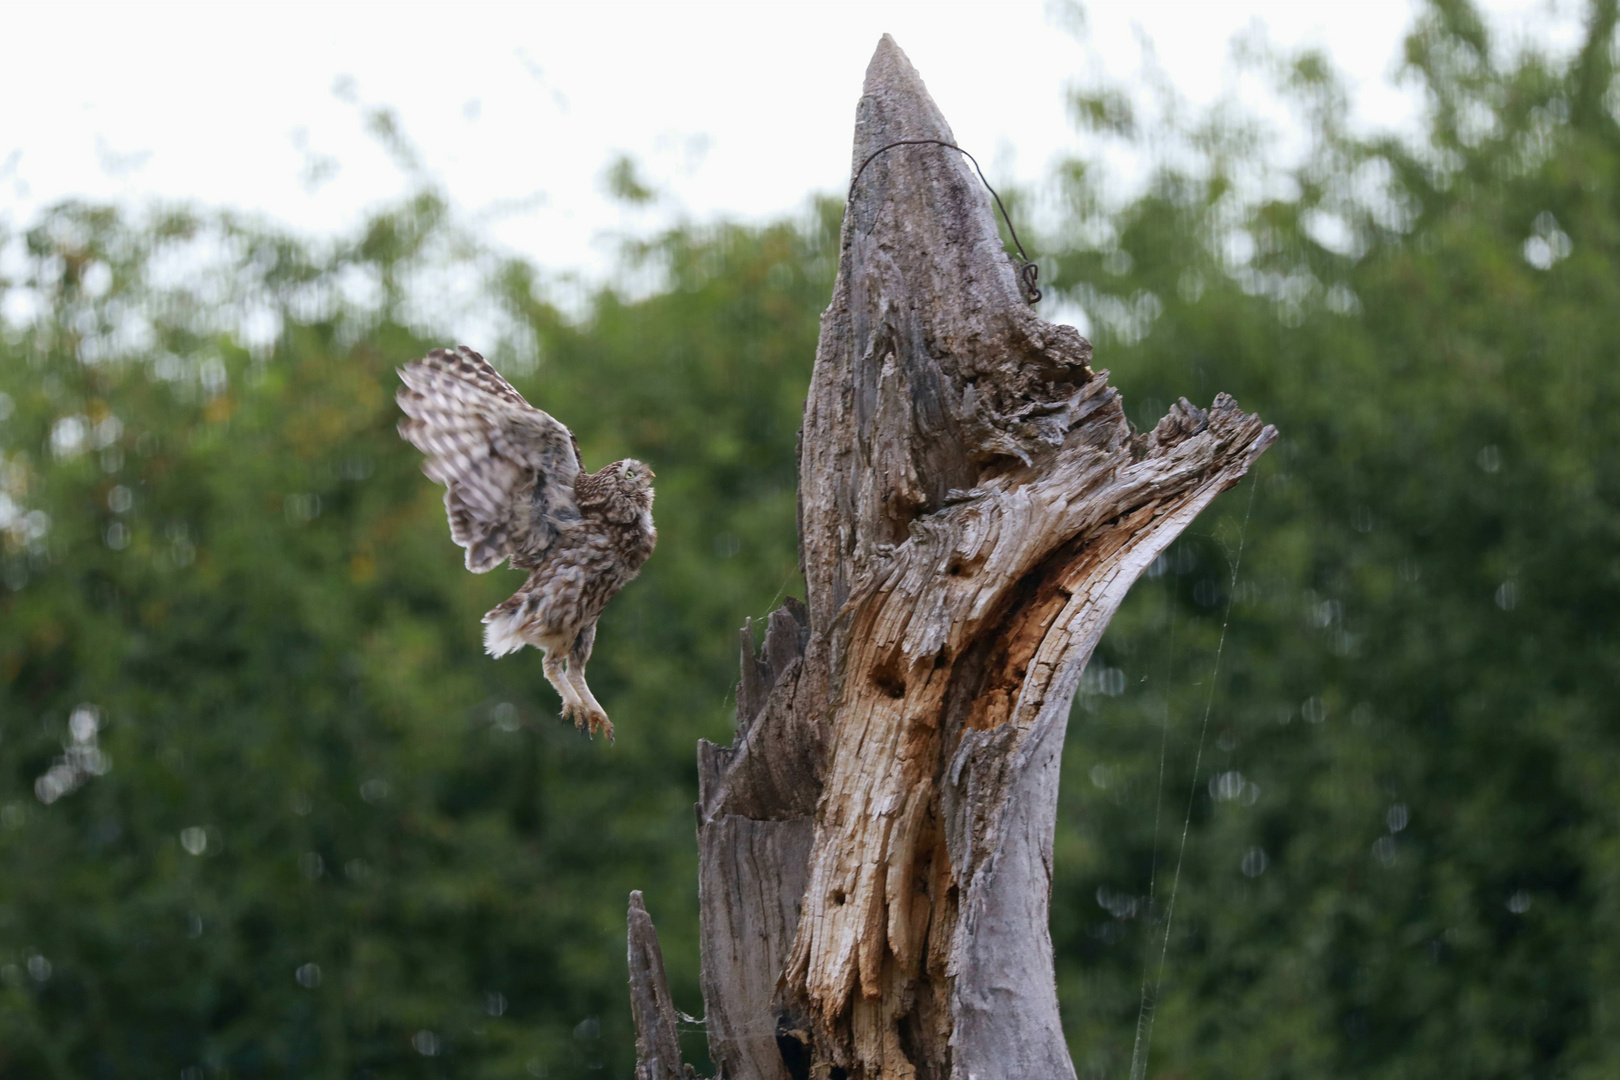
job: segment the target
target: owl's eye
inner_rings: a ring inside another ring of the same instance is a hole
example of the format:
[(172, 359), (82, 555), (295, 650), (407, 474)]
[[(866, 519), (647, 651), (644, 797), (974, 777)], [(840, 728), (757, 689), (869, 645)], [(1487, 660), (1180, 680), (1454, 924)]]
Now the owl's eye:
[(634, 468), (627, 468), (623, 474), (625, 479), (634, 479), (636, 474)]

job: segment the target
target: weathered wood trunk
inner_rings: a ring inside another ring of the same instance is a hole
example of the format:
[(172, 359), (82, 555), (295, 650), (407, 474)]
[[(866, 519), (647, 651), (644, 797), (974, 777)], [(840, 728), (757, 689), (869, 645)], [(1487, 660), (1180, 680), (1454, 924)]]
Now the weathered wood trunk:
[[(732, 1080), (786, 1080), (790, 1077), (1073, 1077), (1058, 1015), (1048, 917), (1059, 758), (1072, 699), (1085, 664), (1130, 585), (1215, 496), (1237, 482), (1276, 434), (1221, 395), (1207, 412), (1183, 400), (1150, 433), (1134, 434), (1105, 372), (1090, 369), (1091, 346), (1071, 327), (1048, 324), (1032, 313), (999, 236), (986, 192), (957, 152), (935, 145), (903, 145), (881, 152), (860, 175), (844, 218), (839, 276), (823, 325), (800, 439), (800, 551), (809, 599), (772, 613), (759, 656), (745, 628), (735, 745), (700, 744), (699, 840), (703, 978), (711, 1057)], [(857, 114), (852, 170), (900, 140), (955, 140), (904, 54), (885, 36), (870, 65)]]

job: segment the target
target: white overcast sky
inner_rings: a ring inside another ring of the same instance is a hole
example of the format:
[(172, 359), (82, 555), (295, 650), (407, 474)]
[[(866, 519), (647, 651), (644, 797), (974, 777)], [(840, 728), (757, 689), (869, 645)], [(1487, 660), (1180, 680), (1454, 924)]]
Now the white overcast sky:
[[(758, 219), (802, 208), (808, 193), (840, 191), (847, 182), (853, 112), (866, 62), (881, 33), (891, 32), (916, 64), (958, 136), (996, 178), (1037, 185), (1076, 143), (1064, 105), (1065, 87), (1099, 69), (1127, 80), (1142, 67), (1144, 42), (1180, 93), (1197, 106), (1234, 94), (1247, 103), (1260, 91), (1234, 77), (1229, 42), (1258, 28), (1278, 46), (1323, 45), (1350, 79), (1362, 124), (1395, 128), (1411, 122), (1416, 99), (1390, 82), (1414, 7), (1406, 0), (1295, 3), (1222, 0), (1085, 4), (1086, 40), (1078, 40), (1049, 3), (1000, 3), (322, 4), (4, 4), (6, 89), (0, 97), (0, 221), (15, 229), (55, 201), (76, 196), (140, 206), (172, 199), (235, 207), (316, 235), (347, 229), (408, 185), (363, 126), (367, 108), (391, 106), (437, 181), (486, 237), (554, 269), (603, 270), (617, 232), (647, 230), (677, 217)], [(1503, 34), (1569, 42), (1578, 33), (1580, 6), (1570, 0), (1492, 0), (1484, 5)], [(604, 195), (603, 168), (618, 152), (630, 154), (668, 195), (652, 212), (630, 212)]]

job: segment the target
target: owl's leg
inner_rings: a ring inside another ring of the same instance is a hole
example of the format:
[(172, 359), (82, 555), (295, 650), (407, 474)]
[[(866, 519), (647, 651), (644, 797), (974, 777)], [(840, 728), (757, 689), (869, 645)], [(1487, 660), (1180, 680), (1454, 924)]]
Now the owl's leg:
[(585, 710), (584, 704), (568, 678), (565, 668), (565, 657), (561, 648), (545, 648), (545, 658), (543, 664), (543, 670), (546, 677), (562, 698), (563, 706), (561, 712), (562, 718), (575, 720), (576, 726), (579, 726)]
[(581, 707), (592, 735), (599, 729), (613, 742), (614, 728), (605, 711), (592, 694), (586, 681), (585, 670), (594, 642), (596, 626), (594, 622), (578, 634), (568, 654), (567, 677), (582, 703)]

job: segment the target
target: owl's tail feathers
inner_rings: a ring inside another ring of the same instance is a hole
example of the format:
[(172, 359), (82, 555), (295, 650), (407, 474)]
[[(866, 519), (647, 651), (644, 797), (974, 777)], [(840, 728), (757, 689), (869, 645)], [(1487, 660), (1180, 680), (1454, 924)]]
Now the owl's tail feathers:
[(520, 593), (485, 614), (482, 621), (485, 625), (484, 641), (486, 651), (490, 656), (499, 657), (515, 652), (528, 643), (520, 634), (524, 620), (523, 601)]

